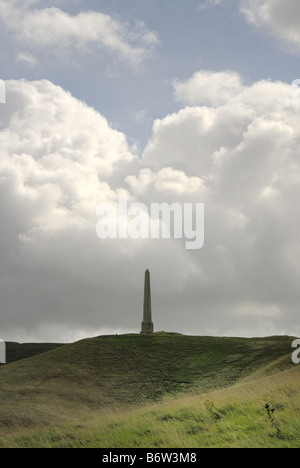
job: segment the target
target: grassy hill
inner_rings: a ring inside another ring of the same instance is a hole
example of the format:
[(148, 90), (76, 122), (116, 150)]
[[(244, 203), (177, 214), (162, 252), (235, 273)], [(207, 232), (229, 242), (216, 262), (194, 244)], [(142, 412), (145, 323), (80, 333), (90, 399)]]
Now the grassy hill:
[[(180, 425), (176, 416), (180, 398), (189, 398), (189, 414), (203, 414), (212, 419), (212, 428), (216, 429), (212, 408), (204, 405), (204, 396), (217, 392), (229, 392), (241, 384), (254, 388), (257, 383), (286, 371), (293, 381), (299, 379), (298, 367), (291, 363), (291, 343), (293, 339), (289, 337), (278, 337), (245, 339), (237, 338), (197, 337), (166, 333), (157, 333), (151, 336), (136, 335), (106, 336), (83, 340), (75, 343), (54, 348), (44, 353), (12, 363), (0, 368), (0, 395), (2, 403), (0, 410), (0, 446), (83, 446), (125, 446), (151, 443), (159, 445), (158, 438), (153, 440), (154, 427), (168, 429), (167, 433), (171, 435), (170, 426), (180, 428), (178, 441), (182, 440)], [(152, 422), (151, 438), (144, 434), (139, 438), (135, 429), (150, 418)], [(166, 440), (161, 436), (161, 444), (175, 444), (173, 439)], [(129, 431), (127, 422), (131, 417), (134, 422)], [(183, 443), (194, 440), (192, 432)], [(262, 411), (261, 400), (257, 404), (257, 410)], [(249, 392), (243, 392), (243, 398), (248, 398)], [(221, 412), (226, 410), (219, 402)], [(214, 396), (218, 403), (222, 397)], [(275, 437), (275, 443), (283, 443)], [(170, 407), (170, 414), (164, 410)]]

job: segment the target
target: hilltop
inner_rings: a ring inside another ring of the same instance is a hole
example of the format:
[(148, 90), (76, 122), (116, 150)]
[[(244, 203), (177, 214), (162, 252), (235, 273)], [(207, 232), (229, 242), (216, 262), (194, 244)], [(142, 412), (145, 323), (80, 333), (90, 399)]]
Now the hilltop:
[[(254, 382), (283, 371), (292, 371), (296, 367), (290, 362), (292, 337), (244, 338), (227, 338), (190, 336), (168, 333), (156, 333), (152, 335), (119, 335), (95, 337), (66, 345), (53, 345), (50, 350), (45, 347), (45, 352), (14, 362), (0, 368), (0, 394), (3, 404), (0, 409), (0, 443), (25, 431), (44, 431), (51, 426), (66, 426), (73, 420), (85, 419), (89, 415), (101, 414), (102, 421), (108, 412), (118, 413), (139, 408), (146, 405), (157, 404), (166, 398), (176, 398), (186, 395), (203, 395), (243, 383)], [(42, 344), (38, 351), (42, 351)]]

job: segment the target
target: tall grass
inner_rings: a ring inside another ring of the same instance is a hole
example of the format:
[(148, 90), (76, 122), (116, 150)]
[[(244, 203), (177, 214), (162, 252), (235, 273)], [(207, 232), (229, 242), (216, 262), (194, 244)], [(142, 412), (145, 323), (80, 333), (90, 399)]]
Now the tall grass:
[[(71, 418), (69, 412), (60, 424), (55, 424), (48, 426), (38, 425), (32, 430), (20, 425), (15, 428), (14, 434), (8, 432), (0, 438), (1, 446), (18, 447), (57, 447), (148, 448), (201, 448), (253, 448), (288, 448), (299, 447), (300, 435), (300, 390), (299, 367), (294, 368), (265, 377), (243, 382), (222, 390), (205, 392), (199, 395), (191, 394), (175, 397), (166, 397), (159, 403), (151, 403), (135, 409), (112, 408), (106, 412), (94, 410), (84, 412), (80, 411)], [(276, 411), (276, 427), (271, 423), (265, 407), (266, 403)], [(283, 437), (277, 437), (279, 428)]]

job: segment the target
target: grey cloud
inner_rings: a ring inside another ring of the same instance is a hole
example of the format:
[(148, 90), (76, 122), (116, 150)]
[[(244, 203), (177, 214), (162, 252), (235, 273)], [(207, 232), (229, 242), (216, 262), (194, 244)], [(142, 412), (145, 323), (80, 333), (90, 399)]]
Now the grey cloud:
[(300, 5), (298, 0), (242, 0), (240, 7), (241, 11), (244, 15), (249, 23), (253, 24), (268, 31), (281, 43), (285, 45), (292, 45), (295, 51), (299, 52), (299, 46), (300, 34), (299, 30), (300, 12)]

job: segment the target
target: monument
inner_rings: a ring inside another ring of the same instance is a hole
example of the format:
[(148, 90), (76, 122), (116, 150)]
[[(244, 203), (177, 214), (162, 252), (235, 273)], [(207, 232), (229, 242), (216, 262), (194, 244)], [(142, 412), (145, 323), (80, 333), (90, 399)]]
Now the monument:
[(142, 334), (149, 334), (153, 333), (153, 328), (151, 304), (151, 299), (150, 278), (150, 273), (148, 269), (147, 269), (145, 273), (144, 292), (144, 298), (143, 319), (141, 333)]

